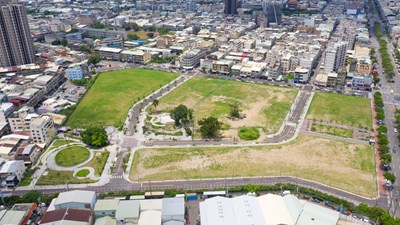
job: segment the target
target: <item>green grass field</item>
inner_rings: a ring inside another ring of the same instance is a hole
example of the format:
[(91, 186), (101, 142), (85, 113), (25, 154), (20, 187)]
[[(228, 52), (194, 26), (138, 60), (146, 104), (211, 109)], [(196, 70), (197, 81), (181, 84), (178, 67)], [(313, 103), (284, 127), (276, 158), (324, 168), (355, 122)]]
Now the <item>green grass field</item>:
[[(295, 97), (298, 91), (293, 89), (284, 88), (258, 84), (201, 77), (194, 77), (159, 100), (158, 111), (169, 111), (180, 104), (184, 104), (189, 108), (194, 108), (194, 117), (196, 121), (209, 116), (217, 117), (222, 123), (229, 124), (231, 128), (238, 128), (244, 126), (260, 127), (267, 133), (273, 133), (278, 130), (290, 108)], [(227, 118), (229, 116), (230, 108), (233, 103), (239, 104), (243, 114), (245, 114), (246, 118), (233, 121)]]
[(106, 163), (109, 156), (110, 152), (106, 151), (102, 152), (94, 152), (95, 155), (94, 156), (92, 160), (91, 160), (86, 164), (82, 167), (92, 167), (95, 171), (95, 175), (97, 176), (101, 176), (101, 174), (103, 171)]
[(56, 164), (60, 166), (67, 167), (69, 167), (77, 165), (85, 161), (89, 158), (90, 154), (89, 150), (83, 147), (79, 146), (72, 146), (64, 149), (58, 152), (55, 158)]
[(76, 176), (81, 177), (85, 177), (89, 175), (90, 173), (91, 172), (87, 169), (81, 169), (83, 170), (79, 170), (76, 174)]
[(61, 146), (64, 145), (77, 143), (74, 141), (63, 139), (56, 139), (53, 141), (52, 148), (56, 148)]
[(244, 140), (255, 140), (259, 138), (259, 132), (257, 128), (251, 127), (241, 127), (238, 132), (239, 132), (239, 137)]
[(73, 172), (71, 171), (65, 171), (45, 170), (49, 173), (46, 176), (42, 175), (39, 179), (36, 185), (40, 186), (47, 185), (58, 185), (75, 184), (88, 183), (92, 183), (96, 181), (87, 178), (83, 179), (78, 179), (74, 177), (73, 176)]
[(328, 126), (319, 124), (313, 124), (311, 130), (311, 131), (319, 133), (323, 133), (336, 136), (347, 138), (352, 138), (353, 134), (353, 131), (350, 129), (341, 128), (332, 126)]
[(131, 180), (139, 181), (160, 180), (191, 179), (234, 177), (269, 176), (294, 176), (319, 182), (357, 194), (370, 197), (376, 197), (376, 178), (375, 171), (374, 150), (372, 146), (305, 135), (300, 135), (299, 138), (288, 144), (273, 146), (250, 146), (220, 147), (206, 148), (202, 147), (180, 148), (141, 149), (135, 153), (130, 175)]
[(75, 110), (67, 121), (66, 125), (73, 127), (86, 127), (92, 125), (107, 125), (118, 126), (122, 125), (129, 109), (133, 104), (166, 84), (178, 76), (178, 74), (142, 69), (128, 69), (103, 73), (99, 75), (94, 84), (80, 102)]
[(371, 104), (369, 99), (360, 97), (350, 96), (333, 93), (315, 93), (313, 100), (310, 107), (307, 115), (307, 119), (350, 126), (355, 127), (371, 129), (372, 125)]

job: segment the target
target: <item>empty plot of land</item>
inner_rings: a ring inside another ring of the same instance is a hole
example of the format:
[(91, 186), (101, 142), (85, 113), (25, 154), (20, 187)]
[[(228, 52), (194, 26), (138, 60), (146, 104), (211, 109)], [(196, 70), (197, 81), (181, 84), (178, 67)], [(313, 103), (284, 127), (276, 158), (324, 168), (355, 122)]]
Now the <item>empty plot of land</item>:
[(113, 71), (100, 74), (96, 81), (81, 101), (67, 122), (67, 126), (78, 127), (86, 127), (92, 125), (111, 125), (118, 126), (122, 125), (129, 109), (133, 104), (166, 84), (178, 76), (178, 74), (144, 69), (127, 69), (125, 70)]
[(370, 129), (372, 128), (371, 104), (369, 99), (361, 97), (350, 96), (333, 93), (317, 93), (315, 94), (308, 112), (307, 119), (350, 126), (355, 127)]
[[(265, 85), (201, 77), (197, 77), (191, 79), (164, 97), (160, 99), (157, 110), (164, 111), (168, 111), (180, 104), (184, 104), (189, 108), (194, 108), (194, 116), (196, 121), (209, 116), (217, 117), (220, 121), (224, 123), (227, 129), (232, 128), (237, 129), (242, 126), (262, 128), (266, 133), (273, 133), (278, 130), (290, 108), (295, 97), (298, 91), (291, 89)], [(231, 120), (227, 118), (229, 116), (230, 110), (232, 104), (239, 104), (245, 118), (237, 120)]]
[(277, 146), (257, 146), (247, 147), (243, 146), (206, 148), (197, 147), (193, 148), (177, 148), (143, 149), (136, 152), (130, 176), (131, 180), (164, 180), (200, 178), (260, 176), (295, 176), (319, 182), (365, 196), (371, 197), (376, 195), (374, 152), (372, 146), (303, 135), (300, 135), (298, 139), (288, 144)]

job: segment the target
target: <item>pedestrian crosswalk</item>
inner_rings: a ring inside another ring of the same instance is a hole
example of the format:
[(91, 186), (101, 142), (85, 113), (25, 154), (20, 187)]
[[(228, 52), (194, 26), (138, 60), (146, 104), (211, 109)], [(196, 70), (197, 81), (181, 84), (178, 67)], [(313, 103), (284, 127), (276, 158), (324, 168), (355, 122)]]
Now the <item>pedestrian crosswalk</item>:
[(110, 179), (121, 179), (124, 177), (121, 175), (117, 176), (115, 175), (109, 175)]

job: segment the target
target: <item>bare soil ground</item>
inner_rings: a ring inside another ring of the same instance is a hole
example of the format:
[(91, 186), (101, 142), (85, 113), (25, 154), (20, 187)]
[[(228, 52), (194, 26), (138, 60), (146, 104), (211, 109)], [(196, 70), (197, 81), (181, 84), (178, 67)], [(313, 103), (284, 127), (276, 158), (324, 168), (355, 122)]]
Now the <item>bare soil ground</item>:
[(300, 135), (298, 139), (288, 144), (277, 146), (249, 146), (203, 148), (199, 147), (189, 148), (145, 149), (139, 150), (135, 156), (130, 176), (131, 180), (162, 180), (223, 177), (268, 176), (295, 176), (319, 182), (368, 197), (376, 196), (376, 188), (374, 152), (371, 146), (309, 136)]

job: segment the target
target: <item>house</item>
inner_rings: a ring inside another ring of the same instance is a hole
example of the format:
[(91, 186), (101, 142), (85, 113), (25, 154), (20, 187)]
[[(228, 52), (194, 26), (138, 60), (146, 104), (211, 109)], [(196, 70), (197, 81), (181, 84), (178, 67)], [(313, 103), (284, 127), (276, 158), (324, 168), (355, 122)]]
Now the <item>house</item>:
[(14, 187), (22, 180), (26, 168), (23, 160), (13, 160), (13, 161), (9, 161), (7, 162), (1, 167), (0, 172), (0, 178), (7, 186), (8, 187)]
[(139, 219), (139, 214), (140, 202), (137, 200), (122, 200), (124, 201), (120, 201), (117, 207), (115, 215), (116, 220), (120, 222), (137, 224)]
[(97, 201), (94, 208), (94, 213), (96, 218), (100, 217), (109, 216), (113, 218), (115, 218), (116, 211), (120, 201), (119, 199), (105, 199), (103, 200), (97, 200)]
[(46, 212), (43, 217), (40, 224), (43, 225), (60, 225), (64, 224), (77, 225), (91, 225), (93, 221), (92, 213), (90, 209), (80, 209), (70, 208), (66, 208), (64, 209), (58, 209)]
[(142, 64), (147, 64), (151, 62), (151, 54), (148, 52), (147, 52), (140, 50), (133, 51), (131, 50), (125, 50), (121, 52), (121, 60), (125, 62), (135, 63)]
[(15, 154), (15, 160), (23, 160), (26, 166), (31, 166), (37, 159), (41, 150), (35, 144), (31, 144), (25, 143), (18, 148)]
[(96, 193), (92, 191), (73, 190), (75, 191), (62, 192), (59, 195), (52, 203), (53, 206), (49, 206), (49, 208), (60, 209), (72, 208), (81, 209), (93, 209), (96, 201)]

